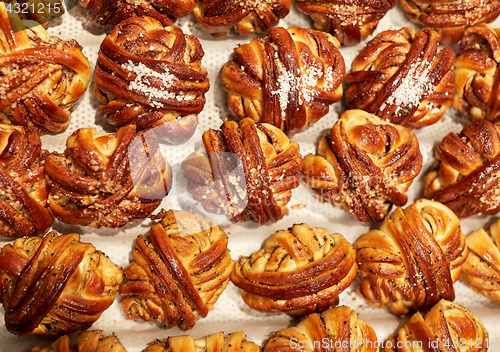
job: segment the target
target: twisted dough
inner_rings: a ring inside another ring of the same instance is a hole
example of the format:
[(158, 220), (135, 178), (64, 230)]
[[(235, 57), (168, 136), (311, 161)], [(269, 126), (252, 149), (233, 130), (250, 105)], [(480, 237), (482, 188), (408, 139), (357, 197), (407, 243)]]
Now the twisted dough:
[(396, 5), (396, 0), (382, 0), (378, 1), (368, 0), (353, 1), (343, 0), (297, 0), (298, 9), (305, 14), (309, 14), (314, 22), (314, 27), (319, 30), (332, 34), (339, 40), (341, 44), (348, 46), (354, 45), (371, 35), (376, 28), (380, 19), (384, 17), (386, 13)]
[[(488, 333), (479, 318), (465, 308), (453, 302), (447, 301), (443, 299), (434, 306), (422, 317), (420, 312), (415, 313), (407, 323), (393, 336), (383, 343), (385, 347), (384, 352), (409, 352), (434, 351), (486, 352), (488, 349)], [(403, 348), (397, 348), (398, 343)]]
[(149, 236), (139, 235), (136, 241), (137, 249), (132, 249), (133, 261), (126, 269), (126, 276), (129, 280), (119, 291), (122, 298), (120, 304), (128, 318), (162, 322), (168, 327), (178, 325), (184, 330), (192, 328), (195, 324), (197, 316), (206, 317), (221, 294), (227, 286), (234, 263), (227, 248), (228, 237), (211, 219), (206, 219), (197, 214), (184, 211), (175, 212), (170, 210), (160, 215), (164, 216), (161, 222), (152, 226)]
[(86, 9), (87, 17), (96, 24), (101, 25), (109, 25), (110, 28), (115, 28), (121, 22), (134, 17), (147, 16), (151, 17), (159, 21), (165, 26), (169, 26), (175, 23), (178, 18), (186, 16), (190, 14), (194, 8), (195, 4), (195, 0), (135, 0), (131, 1), (123, 0), (79, 0), (80, 5)]
[(346, 306), (331, 308), (320, 314), (315, 313), (308, 316), (297, 325), (277, 332), (263, 345), (262, 352), (290, 352), (297, 351), (297, 347), (301, 346), (311, 352), (334, 351), (365, 352), (378, 352), (377, 343), (377, 337), (374, 330), (370, 325), (359, 319), (355, 311)]
[(462, 275), (462, 279), (478, 293), (492, 300), (495, 304), (500, 305), (500, 220), (491, 225), (487, 231), (481, 228), (473, 232), (466, 237), (466, 242), (470, 252), (469, 256), (463, 266)]
[(465, 126), (459, 135), (455, 133), (449, 133), (438, 146), (435, 153), (436, 161), (431, 170), (425, 177), (424, 182), (425, 189), (424, 193), (426, 198), (434, 199), (448, 206), (460, 219), (476, 214), (492, 214), (500, 211), (500, 180), (498, 171), (500, 167), (500, 127), (484, 120), (475, 120)]
[(171, 168), (161, 154), (154, 134), (149, 132), (136, 134), (135, 125), (128, 125), (114, 133), (98, 135), (94, 128), (77, 129), (67, 140), (67, 155), (58, 154), (50, 155), (47, 159), (45, 168), (47, 179), (52, 188), (49, 197), (49, 206), (55, 217), (63, 222), (99, 228), (100, 226), (113, 227), (121, 227), (136, 219), (143, 219), (156, 209), (171, 188), (172, 178)]
[(369, 42), (352, 63), (352, 71), (346, 75), (347, 88), (346, 92), (347, 104), (352, 108), (362, 109), (375, 114), (384, 120), (414, 128), (418, 128), (433, 124), (441, 118), (447, 108), (451, 106), (455, 75), (451, 70), (455, 58), (452, 49), (448, 47), (438, 51), (439, 36), (437, 32), (426, 29), (416, 32), (412, 29), (405, 27), (397, 31), (391, 30), (382, 32)]
[(357, 261), (359, 266), (360, 292), (368, 303), (380, 308), (387, 307), (394, 313), (400, 315), (407, 314), (411, 309), (426, 311), (442, 298), (454, 300), (455, 296), (453, 285), (460, 277), (461, 268), (468, 255), (468, 251), (458, 218), (450, 209), (438, 202), (423, 199), (417, 201), (404, 209), (398, 207), (382, 224), (379, 230), (373, 230), (360, 237), (353, 245), (357, 253)]
[(454, 107), (461, 112), (468, 118), (479, 119), (485, 119), (492, 122), (500, 121), (500, 100), (498, 92), (500, 89), (500, 76), (498, 68), (500, 64), (500, 29), (494, 29), (486, 24), (479, 24), (465, 30), (465, 32), (460, 43), (460, 50), (454, 68), (456, 74), (454, 98)]
[(252, 220), (259, 224), (269, 221), (279, 221), (288, 211), (286, 205), (291, 197), (291, 189), (298, 187), (300, 180), (300, 173), (303, 163), (298, 144), (289, 140), (283, 132), (270, 124), (255, 124), (251, 118), (245, 118), (240, 123), (225, 121), (219, 130), (210, 129), (203, 134), (204, 152), (203, 147), (188, 156), (183, 165), (185, 175), (188, 179), (188, 190), (195, 200), (200, 201), (205, 209), (211, 213), (224, 214), (233, 222)]
[(325, 228), (311, 228), (305, 224), (296, 224), (287, 230), (279, 230), (267, 239), (261, 250), (253, 253), (251, 257), (240, 257), (236, 264), (230, 279), (241, 291), (242, 299), (252, 308), (264, 312), (286, 312), (293, 315), (302, 315), (325, 310), (339, 302), (338, 295), (346, 289), (355, 278), (357, 270), (354, 251), (351, 244), (339, 233), (329, 234)]
[(157, 340), (149, 344), (149, 346), (142, 352), (260, 352), (260, 348), (253, 342), (247, 341), (245, 334), (241, 331), (230, 334), (224, 339), (224, 333), (222, 332), (215, 333), (198, 339), (193, 339), (190, 335), (170, 337), (164, 340)]
[(7, 12), (4, 3), (0, 3), (0, 65), (2, 69), (0, 73), (0, 120), (4, 123), (11, 123), (34, 128), (40, 134), (63, 131), (68, 127), (71, 115), (69, 111), (87, 88), (91, 75), (88, 59), (83, 55), (81, 46), (74, 40), (62, 40), (54, 36), (49, 36), (45, 29), (34, 22), (26, 21), (21, 21), (15, 12)]
[(328, 113), (330, 105), (340, 100), (343, 91), (341, 83), (345, 75), (345, 66), (343, 58), (339, 50), (340, 43), (329, 34), (304, 28), (292, 27), (287, 29), (277, 28), (269, 30), (266, 38), (253, 40), (249, 43), (234, 49), (234, 59), (225, 64), (221, 74), (225, 90), (229, 93), (229, 109), (239, 120), (249, 116), (257, 122), (269, 123), (285, 131), (286, 135), (291, 136), (318, 120)]
[(0, 297), (5, 310), (5, 323), (7, 330), (16, 335), (36, 334), (49, 337), (54, 337), (89, 328), (114, 301), (115, 294), (123, 280), (123, 271), (109, 260), (103, 253), (95, 249), (92, 244), (80, 242), (79, 234), (58, 235), (53, 231), (42, 237), (20, 238), (2, 248), (0, 255)]
[(455, 1), (451, 0), (447, 1), (421, 0), (401, 0), (400, 4), (407, 13), (410, 20), (423, 26), (437, 31), (441, 36), (443, 44), (449, 44), (458, 41), (464, 33), (465, 29), (478, 23), (489, 23), (494, 21), (500, 14), (500, 0), (463, 0)]
[(102, 336), (102, 330), (95, 330), (82, 332), (78, 335), (78, 343), (74, 345), (70, 345), (70, 341), (67, 335), (62, 336), (51, 344), (51, 346), (46, 348), (36, 347), (30, 350), (29, 352), (127, 352), (116, 335), (106, 337)]
[(380, 221), (387, 215), (392, 204), (399, 206), (406, 204), (407, 200), (406, 192), (409, 187), (422, 168), (422, 158), (417, 138), (412, 131), (400, 125), (396, 125), (383, 121), (376, 116), (361, 110), (350, 110), (345, 112), (334, 125), (329, 136), (322, 136), (318, 146), (318, 155), (308, 154), (304, 160), (304, 171), (307, 182), (324, 201), (329, 201), (335, 206), (343, 207), (360, 221), (365, 222), (373, 220)]
[(48, 195), (50, 190), (45, 178), (44, 168), (45, 160), (49, 153), (41, 149), (42, 145), (40, 138), (33, 130), (26, 127), (0, 124), (0, 236), (16, 237), (41, 235), (52, 225), (52, 216), (46, 208)]
[(255, 33), (264, 33), (270, 28), (276, 26), (282, 17), (283, 18), (288, 15), (293, 0), (219, 0), (215, 1), (211, 0), (197, 0), (194, 15), (199, 25), (202, 30), (215, 36), (222, 36), (231, 31), (244, 35)]
[(99, 112), (105, 115), (108, 121), (118, 127), (134, 123), (138, 129), (155, 128), (156, 133), (171, 143), (182, 144), (191, 137), (197, 126), (197, 114), (201, 112), (205, 104), (205, 94), (210, 88), (206, 69), (201, 64), (204, 53), (200, 43), (196, 37), (184, 34), (181, 29), (174, 27), (165, 27), (158, 21), (149, 17), (133, 17), (119, 24), (102, 42), (96, 67), (96, 81), (93, 92), (100, 100)]

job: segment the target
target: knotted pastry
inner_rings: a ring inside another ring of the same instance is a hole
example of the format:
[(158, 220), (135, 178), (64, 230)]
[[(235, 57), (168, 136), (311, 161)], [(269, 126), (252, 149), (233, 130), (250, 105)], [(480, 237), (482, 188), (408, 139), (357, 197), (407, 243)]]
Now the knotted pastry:
[(52, 216), (46, 208), (48, 195), (50, 190), (45, 178), (44, 168), (45, 160), (49, 153), (45, 150), (41, 149), (42, 145), (41, 140), (34, 130), (26, 127), (0, 124), (0, 236), (16, 237), (27, 236), (33, 236), (43, 234), (52, 224)]
[(304, 13), (310, 15), (314, 23), (314, 27), (319, 30), (333, 34), (342, 44), (347, 46), (354, 45), (371, 35), (376, 28), (380, 20), (384, 17), (386, 13), (396, 5), (396, 0), (382, 0), (378, 1), (364, 0), (359, 1), (333, 0), (297, 0), (297, 5), (299, 10)]
[(78, 343), (73, 345), (71, 344), (68, 336), (66, 335), (62, 336), (51, 344), (51, 346), (46, 348), (36, 347), (30, 350), (29, 352), (127, 352), (115, 334), (107, 337), (102, 336), (102, 330), (95, 330), (82, 332), (78, 335)]
[(334, 125), (330, 134), (320, 139), (317, 155), (308, 154), (304, 160), (304, 172), (307, 182), (323, 201), (331, 202), (334, 206), (344, 208), (362, 222), (383, 220), (388, 213), (392, 203), (398, 206), (406, 205), (407, 199), (406, 191), (422, 168), (422, 158), (417, 138), (412, 131), (402, 126), (383, 121), (375, 115), (359, 110), (350, 110), (345, 112)]
[(289, 212), (286, 206), (291, 197), (291, 190), (299, 186), (300, 180), (300, 172), (303, 162), (298, 143), (289, 140), (284, 133), (272, 125), (256, 123), (249, 117), (240, 121), (240, 123), (225, 121), (219, 130), (210, 129), (203, 134), (203, 146), (197, 151), (189, 155), (183, 164), (184, 173), (188, 180), (188, 190), (194, 199), (200, 202), (206, 211), (217, 214), (224, 214), (233, 222), (252, 220), (259, 224), (269, 221), (278, 221)]
[(488, 339), (488, 332), (478, 317), (464, 307), (453, 302), (442, 300), (423, 316), (420, 312), (415, 313), (411, 318), (399, 331), (384, 342), (384, 352), (410, 352), (435, 351), (487, 352), (490, 341)]
[(0, 3), (0, 84), (0, 122), (32, 127), (40, 134), (63, 131), (68, 127), (71, 115), (70, 110), (87, 88), (91, 75), (88, 59), (83, 55), (81, 46), (74, 40), (62, 40), (57, 37), (49, 35), (44, 28), (34, 22), (26, 21), (21, 21), (15, 12), (7, 12), (4, 3)]
[(448, 47), (438, 51), (439, 36), (437, 32), (426, 29), (416, 32), (412, 29), (405, 27), (399, 30), (390, 30), (382, 32), (369, 42), (352, 63), (352, 71), (346, 75), (346, 98), (348, 106), (375, 114), (384, 120), (414, 128), (418, 128), (432, 124), (438, 121), (453, 101), (453, 93), (455, 74), (451, 70), (455, 58), (452, 49)]
[(479, 24), (467, 29), (464, 34), (460, 43), (460, 50), (454, 68), (456, 74), (454, 98), (454, 107), (462, 113), (465, 117), (476, 119), (485, 119), (492, 122), (500, 121), (500, 98), (498, 93), (500, 89), (500, 76), (499, 72), (500, 60), (500, 29), (494, 29), (486, 24)]
[(484, 120), (477, 120), (471, 122), (463, 128), (460, 134), (449, 133), (438, 146), (435, 153), (436, 161), (429, 173), (425, 176), (424, 183), (425, 188), (424, 193), (426, 198), (433, 199), (447, 205), (460, 219), (476, 214), (494, 214), (500, 210), (500, 175), (498, 171), (500, 167), (500, 127)]
[(88, 226), (98, 228), (102, 226), (111, 227), (121, 227), (133, 220), (145, 218), (157, 208), (170, 189), (172, 181), (172, 172), (170, 166), (161, 154), (154, 133), (149, 132), (136, 134), (135, 125), (129, 125), (120, 129), (117, 133), (99, 134), (92, 128), (80, 128), (67, 139), (67, 154), (52, 154), (46, 160), (46, 177), (51, 187), (49, 198), (50, 209), (56, 218), (66, 223)]
[(441, 299), (454, 300), (455, 296), (453, 285), (459, 278), (461, 269), (468, 255), (465, 237), (461, 230), (460, 222), (453, 212), (443, 204), (422, 198), (404, 209), (398, 207), (382, 224), (379, 230), (373, 230), (360, 237), (353, 245), (357, 253), (357, 260), (359, 267), (358, 276), (360, 280), (359, 291), (367, 302), (380, 308), (387, 307), (394, 313), (400, 315), (407, 314), (411, 309), (425, 311), (429, 309)]
[(229, 94), (229, 109), (239, 120), (249, 116), (257, 122), (269, 123), (283, 130), (290, 137), (321, 118), (328, 113), (330, 105), (340, 100), (343, 91), (341, 83), (345, 75), (345, 66), (343, 58), (339, 50), (340, 43), (329, 34), (297, 27), (285, 28), (276, 28), (269, 30), (266, 38), (253, 40), (249, 43), (235, 48), (233, 60), (226, 63), (222, 71), (222, 79), (225, 89)]
[(197, 316), (206, 317), (228, 284), (234, 263), (227, 248), (228, 240), (227, 235), (210, 219), (206, 219), (197, 214), (184, 211), (175, 212), (171, 210), (159, 215), (164, 217), (159, 224), (152, 225), (149, 236), (139, 235), (136, 241), (137, 248), (132, 250), (133, 261), (126, 267), (126, 276), (129, 280), (119, 291), (122, 298), (120, 304), (129, 319), (141, 319), (164, 323), (167, 328), (177, 325), (184, 330), (192, 328), (195, 324)]
[(467, 27), (480, 23), (489, 23), (494, 21), (500, 14), (500, 0), (470, 0), (454, 1), (450, 0), (446, 1), (422, 0), (401, 0), (400, 4), (407, 13), (410, 20), (423, 26), (437, 31), (441, 36), (443, 44), (449, 44), (458, 41), (462, 36)]
[(270, 28), (275, 26), (283, 18), (288, 15), (293, 0), (220, 0), (216, 1), (210, 0), (197, 0), (194, 15), (199, 25), (202, 30), (215, 36), (222, 36), (231, 31), (244, 35), (255, 33), (264, 33)]
[(500, 305), (500, 220), (491, 225), (487, 230), (481, 228), (473, 232), (466, 237), (466, 240), (470, 253), (466, 261), (463, 266), (462, 274), (462, 278), (466, 283), (472, 287), (474, 291), (492, 300), (495, 304)]
[(262, 352), (289, 352), (298, 351), (297, 347), (313, 352), (332, 351), (367, 352), (378, 352), (378, 345), (377, 337), (373, 329), (370, 325), (358, 318), (357, 313), (346, 306), (331, 308), (320, 314), (315, 313), (308, 316), (297, 325), (277, 332), (263, 345)]
[(197, 126), (197, 114), (202, 111), (205, 104), (205, 94), (210, 88), (206, 69), (201, 64), (204, 52), (198, 39), (191, 35), (185, 35), (180, 28), (172, 27), (165, 27), (158, 21), (149, 17), (134, 17), (120, 23), (102, 42), (95, 70), (96, 74), (96, 81), (93, 94), (101, 101), (99, 112), (104, 115), (110, 123), (118, 127), (134, 123), (138, 129), (154, 128), (156, 133), (171, 143), (181, 144), (191, 137)]
[(193, 339), (190, 335), (170, 337), (164, 340), (157, 340), (149, 344), (149, 346), (142, 352), (228, 352), (260, 352), (259, 346), (253, 342), (247, 341), (244, 332), (241, 331), (230, 334), (224, 339), (224, 333), (222, 332), (215, 333), (198, 339)]
[(321, 312), (339, 303), (338, 295), (350, 285), (355, 278), (357, 270), (355, 255), (352, 245), (339, 233), (329, 234), (325, 228), (311, 228), (306, 224), (296, 224), (287, 230), (279, 230), (268, 238), (261, 249), (248, 257), (240, 257), (236, 263), (230, 280), (241, 289), (242, 299), (252, 308), (264, 312), (286, 312), (293, 315), (304, 315), (315, 312)]
[(195, 4), (194, 0), (124, 0), (79, 0), (80, 5), (86, 9), (87, 17), (93, 22), (98, 25), (109, 25), (110, 28), (115, 28), (120, 22), (134, 17), (147, 16), (154, 18), (159, 21), (165, 26), (169, 26), (175, 23), (177, 19), (188, 15), (193, 11)]
[(61, 16), (65, 13), (65, 8), (62, 0), (39, 0), (27, 2), (20, 0), (3, 0), (7, 9), (8, 13), (15, 13), (23, 20), (33, 20), (44, 26), (53, 18)]
[(117, 291), (123, 280), (123, 271), (89, 243), (81, 243), (79, 234), (58, 235), (53, 231), (41, 237), (20, 238), (2, 248), (0, 255), (0, 296), (5, 312), (5, 323), (7, 330), (16, 335), (36, 334), (49, 337), (54, 337), (89, 328), (113, 302)]

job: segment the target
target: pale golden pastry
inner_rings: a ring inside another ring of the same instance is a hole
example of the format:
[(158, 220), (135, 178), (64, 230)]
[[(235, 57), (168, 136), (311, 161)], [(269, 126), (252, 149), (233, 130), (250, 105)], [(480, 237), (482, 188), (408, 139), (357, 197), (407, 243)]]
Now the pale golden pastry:
[(92, 325), (113, 302), (117, 291), (123, 280), (123, 271), (91, 244), (81, 242), (78, 234), (59, 235), (55, 232), (51, 232), (42, 237), (20, 238), (2, 248), (0, 252), (0, 296), (5, 312), (5, 325), (8, 331), (17, 335), (25, 335), (36, 334), (48, 337), (54, 337), (90, 328)]
[(399, 207), (383, 222), (379, 229), (370, 231), (356, 240), (353, 246), (356, 251), (359, 268), (358, 275), (360, 282), (359, 292), (368, 303), (381, 308), (386, 307), (399, 316), (414, 310), (427, 311), (442, 298), (450, 300), (455, 300), (454, 283), (459, 279), (462, 266), (469, 254), (459, 220), (449, 208), (438, 202), (422, 199), (403, 209)]
[(296, 224), (287, 230), (279, 230), (269, 237), (259, 251), (255, 252), (249, 257), (240, 257), (236, 264), (231, 277), (231, 282), (241, 289), (242, 298), (251, 308), (263, 312), (284, 312), (299, 316), (315, 312), (320, 312), (338, 304), (339, 300), (338, 296), (354, 281), (357, 271), (356, 255), (352, 245), (340, 234), (336, 233), (330, 234), (325, 228), (311, 228), (306, 224)]
[(35, 21), (44, 26), (47, 25), (50, 20), (56, 17), (62, 16), (66, 11), (62, 0), (32, 0), (28, 2), (20, 0), (2, 0), (8, 12), (17, 14), (22, 20), (30, 20)]
[(62, 336), (51, 344), (51, 346), (46, 348), (38, 347), (33, 348), (28, 352), (127, 352), (127, 351), (120, 342), (117, 336), (113, 334), (113, 335), (105, 337), (102, 334), (102, 330), (95, 330), (91, 331), (81, 332), (78, 336), (78, 340), (77, 344), (71, 344), (68, 336), (66, 335)]
[(133, 260), (125, 270), (128, 282), (120, 288), (119, 294), (122, 298), (120, 304), (127, 318), (161, 322), (168, 328), (177, 325), (184, 330), (191, 329), (195, 324), (197, 317), (206, 317), (226, 287), (234, 264), (227, 247), (228, 237), (211, 219), (206, 219), (195, 213), (169, 210), (154, 218), (163, 217), (161, 222), (152, 226), (148, 236), (139, 235), (136, 240), (136, 247), (132, 251)]

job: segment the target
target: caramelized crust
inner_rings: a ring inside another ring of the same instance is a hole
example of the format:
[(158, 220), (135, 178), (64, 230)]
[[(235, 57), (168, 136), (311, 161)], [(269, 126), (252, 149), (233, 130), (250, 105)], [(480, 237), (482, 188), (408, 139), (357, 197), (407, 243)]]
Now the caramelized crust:
[(239, 120), (249, 116), (257, 122), (268, 123), (280, 128), (290, 137), (321, 118), (328, 113), (330, 105), (340, 100), (343, 91), (341, 83), (345, 75), (345, 66), (343, 58), (339, 50), (340, 43), (329, 34), (302, 28), (292, 27), (287, 29), (275, 28), (268, 31), (268, 36), (262, 39), (254, 39), (250, 43), (234, 48), (234, 59), (226, 63), (221, 74), (224, 88), (229, 94), (229, 109)]
[(49, 337), (54, 337), (89, 328), (114, 301), (115, 294), (123, 280), (123, 271), (109, 260), (103, 253), (95, 249), (92, 244), (80, 242), (79, 234), (58, 235), (53, 231), (42, 237), (20, 238), (2, 248), (0, 255), (0, 297), (5, 310), (5, 323), (7, 330), (16, 335), (36, 334)]
[(0, 236), (15, 237), (41, 235), (52, 225), (52, 216), (46, 208), (48, 196), (50, 189), (45, 179), (44, 165), (49, 152), (41, 149), (42, 145), (40, 138), (32, 129), (25, 127), (0, 124)]
[(170, 337), (164, 340), (157, 340), (149, 344), (149, 346), (142, 352), (260, 352), (260, 348), (253, 342), (247, 341), (245, 334), (241, 331), (230, 334), (224, 339), (224, 333), (222, 332), (215, 333), (198, 339), (193, 339), (190, 335)]
[[(484, 326), (477, 316), (465, 308), (455, 303), (443, 299), (422, 317), (420, 312), (415, 313), (407, 323), (393, 336), (384, 342), (384, 347), (383, 352), (410, 352), (435, 351), (487, 352), (490, 341), (488, 339), (488, 333)], [(403, 347), (397, 349), (398, 345)], [(467, 340), (467, 344), (462, 342)]]
[(500, 210), (500, 180), (499, 176), (500, 162), (500, 127), (484, 120), (476, 120), (465, 126), (459, 135), (455, 133), (449, 133), (438, 146), (435, 153), (436, 161), (429, 173), (425, 176), (424, 183), (425, 189), (424, 193), (426, 198), (434, 199), (448, 206), (460, 219), (476, 214), (494, 214)]
[(500, 76), (498, 68), (500, 64), (500, 29), (494, 29), (486, 24), (479, 24), (467, 29), (464, 34), (460, 43), (460, 49), (454, 68), (456, 74), (454, 98), (454, 107), (458, 110), (466, 117), (476, 119), (484, 119), (493, 122), (500, 121), (500, 96), (498, 93), (500, 90)]
[(371, 35), (376, 28), (380, 19), (384, 17), (386, 13), (396, 5), (396, 0), (381, 0), (377, 1), (367, 0), (354, 1), (346, 0), (297, 0), (297, 5), (299, 10), (304, 13), (310, 15), (314, 23), (314, 27), (318, 30), (333, 34), (338, 39), (341, 44), (348, 46), (354, 45)]
[(204, 52), (198, 39), (193, 36), (184, 34), (181, 29), (174, 27), (165, 27), (155, 19), (148, 17), (133, 17), (119, 24), (102, 42), (96, 67), (96, 81), (93, 94), (102, 101), (98, 111), (106, 116), (108, 122), (118, 127), (135, 123), (138, 130), (153, 128), (158, 135), (172, 144), (183, 144), (193, 135), (198, 123), (197, 114), (201, 112), (205, 104), (205, 94), (210, 88), (206, 69), (201, 64)]
[(287, 230), (279, 230), (266, 240), (262, 248), (250, 257), (240, 257), (236, 264), (231, 277), (231, 281), (242, 290), (241, 294), (244, 301), (252, 308), (262, 312), (286, 312), (290, 314), (299, 316), (315, 312), (321, 312), (339, 303), (338, 295), (350, 285), (355, 278), (357, 270), (356, 256), (351, 244), (339, 233), (329, 234), (325, 228), (311, 228), (305, 224), (296, 224)]
[(88, 226), (98, 228), (102, 226), (111, 227), (121, 227), (133, 220), (145, 218), (157, 208), (170, 189), (172, 181), (172, 170), (161, 154), (154, 133), (149, 132), (136, 134), (135, 125), (129, 125), (114, 133), (98, 135), (94, 128), (77, 129), (67, 140), (67, 154), (53, 154), (47, 158), (45, 171), (51, 190), (49, 197), (49, 207), (56, 218), (66, 223)]
[(365, 222), (373, 220), (380, 221), (387, 215), (392, 204), (399, 206), (406, 204), (407, 200), (406, 192), (409, 187), (422, 168), (422, 158), (417, 138), (412, 131), (402, 126), (389, 123), (382, 120), (376, 116), (361, 110), (350, 110), (345, 112), (332, 128), (330, 135), (322, 137), (319, 142), (317, 155), (308, 154), (304, 160), (304, 173), (308, 184), (312, 187), (323, 201), (331, 202), (335, 206), (345, 208), (360, 221)]
[(308, 316), (297, 325), (277, 332), (263, 345), (262, 352), (288, 352), (299, 351), (293, 346), (306, 346), (308, 352), (338, 351), (361, 352), (378, 352), (377, 344), (377, 337), (374, 330), (370, 325), (359, 319), (355, 311), (346, 306), (334, 307), (320, 314), (315, 313)]
[(87, 88), (91, 74), (88, 59), (83, 55), (81, 46), (74, 40), (62, 40), (54, 36), (49, 36), (45, 29), (34, 22), (21, 21), (15, 12), (7, 12), (4, 3), (0, 3), (0, 84), (0, 122), (31, 127), (39, 134), (64, 131), (68, 126), (70, 121), (70, 110)]
[(244, 35), (255, 33), (264, 33), (270, 28), (275, 26), (283, 18), (288, 15), (293, 0), (197, 0), (194, 15), (199, 25), (202, 30), (215, 36), (222, 36), (231, 31)]
[(347, 88), (346, 93), (347, 104), (352, 108), (359, 109), (375, 114), (384, 120), (414, 128), (418, 128), (433, 124), (441, 118), (447, 108), (451, 106), (455, 75), (451, 70), (455, 57), (450, 47), (438, 51), (439, 39), (439, 33), (430, 30), (416, 31), (405, 27), (399, 30), (390, 30), (382, 32), (369, 42), (352, 63), (352, 71), (346, 75)]
[(461, 269), (468, 255), (468, 251), (458, 218), (450, 209), (438, 202), (423, 199), (415, 202), (403, 210), (398, 207), (382, 224), (379, 230), (373, 230), (360, 237), (353, 245), (357, 253), (357, 260), (359, 267), (360, 292), (367, 302), (380, 308), (387, 307), (396, 315), (405, 315), (411, 310), (427, 311), (442, 298), (454, 301), (455, 295), (453, 285), (459, 278)]
[(102, 336), (102, 330), (94, 330), (92, 331), (81, 332), (78, 336), (78, 343), (73, 345), (70, 344), (69, 337), (66, 335), (62, 336), (51, 344), (51, 346), (46, 348), (36, 347), (27, 352), (127, 352), (115, 334), (107, 337)]
[(462, 274), (462, 279), (478, 293), (492, 300), (495, 304), (500, 305), (500, 220), (491, 225), (487, 230), (481, 228), (473, 232), (465, 238), (470, 252), (470, 253), (463, 267)]
[(494, 21), (500, 14), (500, 0), (460, 0), (456, 1), (452, 0), (447, 1), (443, 0), (438, 1), (432, 0), (401, 0), (400, 4), (407, 13), (410, 20), (423, 26), (437, 31), (441, 36), (443, 44), (449, 44), (458, 41), (462, 36), (467, 27), (480, 23), (489, 23)]
[(195, 324), (197, 316), (206, 317), (227, 285), (234, 263), (227, 248), (228, 237), (211, 219), (206, 219), (197, 214), (184, 211), (175, 212), (170, 210), (160, 216), (164, 216), (160, 223), (153, 225), (148, 236), (138, 235), (136, 242), (137, 248), (132, 250), (133, 260), (126, 269), (126, 276), (129, 280), (119, 291), (122, 298), (120, 304), (129, 319), (140, 319), (162, 322), (167, 327), (178, 325), (183, 330), (191, 329)]
[(270, 124), (256, 124), (250, 117), (240, 121), (240, 123), (225, 121), (219, 130), (210, 129), (203, 134), (204, 148), (189, 155), (183, 164), (184, 173), (188, 180), (188, 190), (194, 199), (200, 202), (206, 211), (217, 214), (225, 214), (227, 218), (234, 222), (252, 220), (259, 224), (280, 220), (288, 212), (286, 205), (291, 197), (291, 190), (299, 186), (300, 174), (303, 163), (298, 144), (289, 140), (283, 132)]

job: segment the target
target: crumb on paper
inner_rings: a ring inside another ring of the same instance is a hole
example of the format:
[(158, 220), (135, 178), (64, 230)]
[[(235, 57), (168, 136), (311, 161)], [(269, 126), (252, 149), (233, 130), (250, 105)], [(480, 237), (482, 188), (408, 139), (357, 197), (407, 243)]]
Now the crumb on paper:
[(290, 207), (294, 210), (299, 210), (305, 208), (305, 205), (301, 204), (295, 204)]

